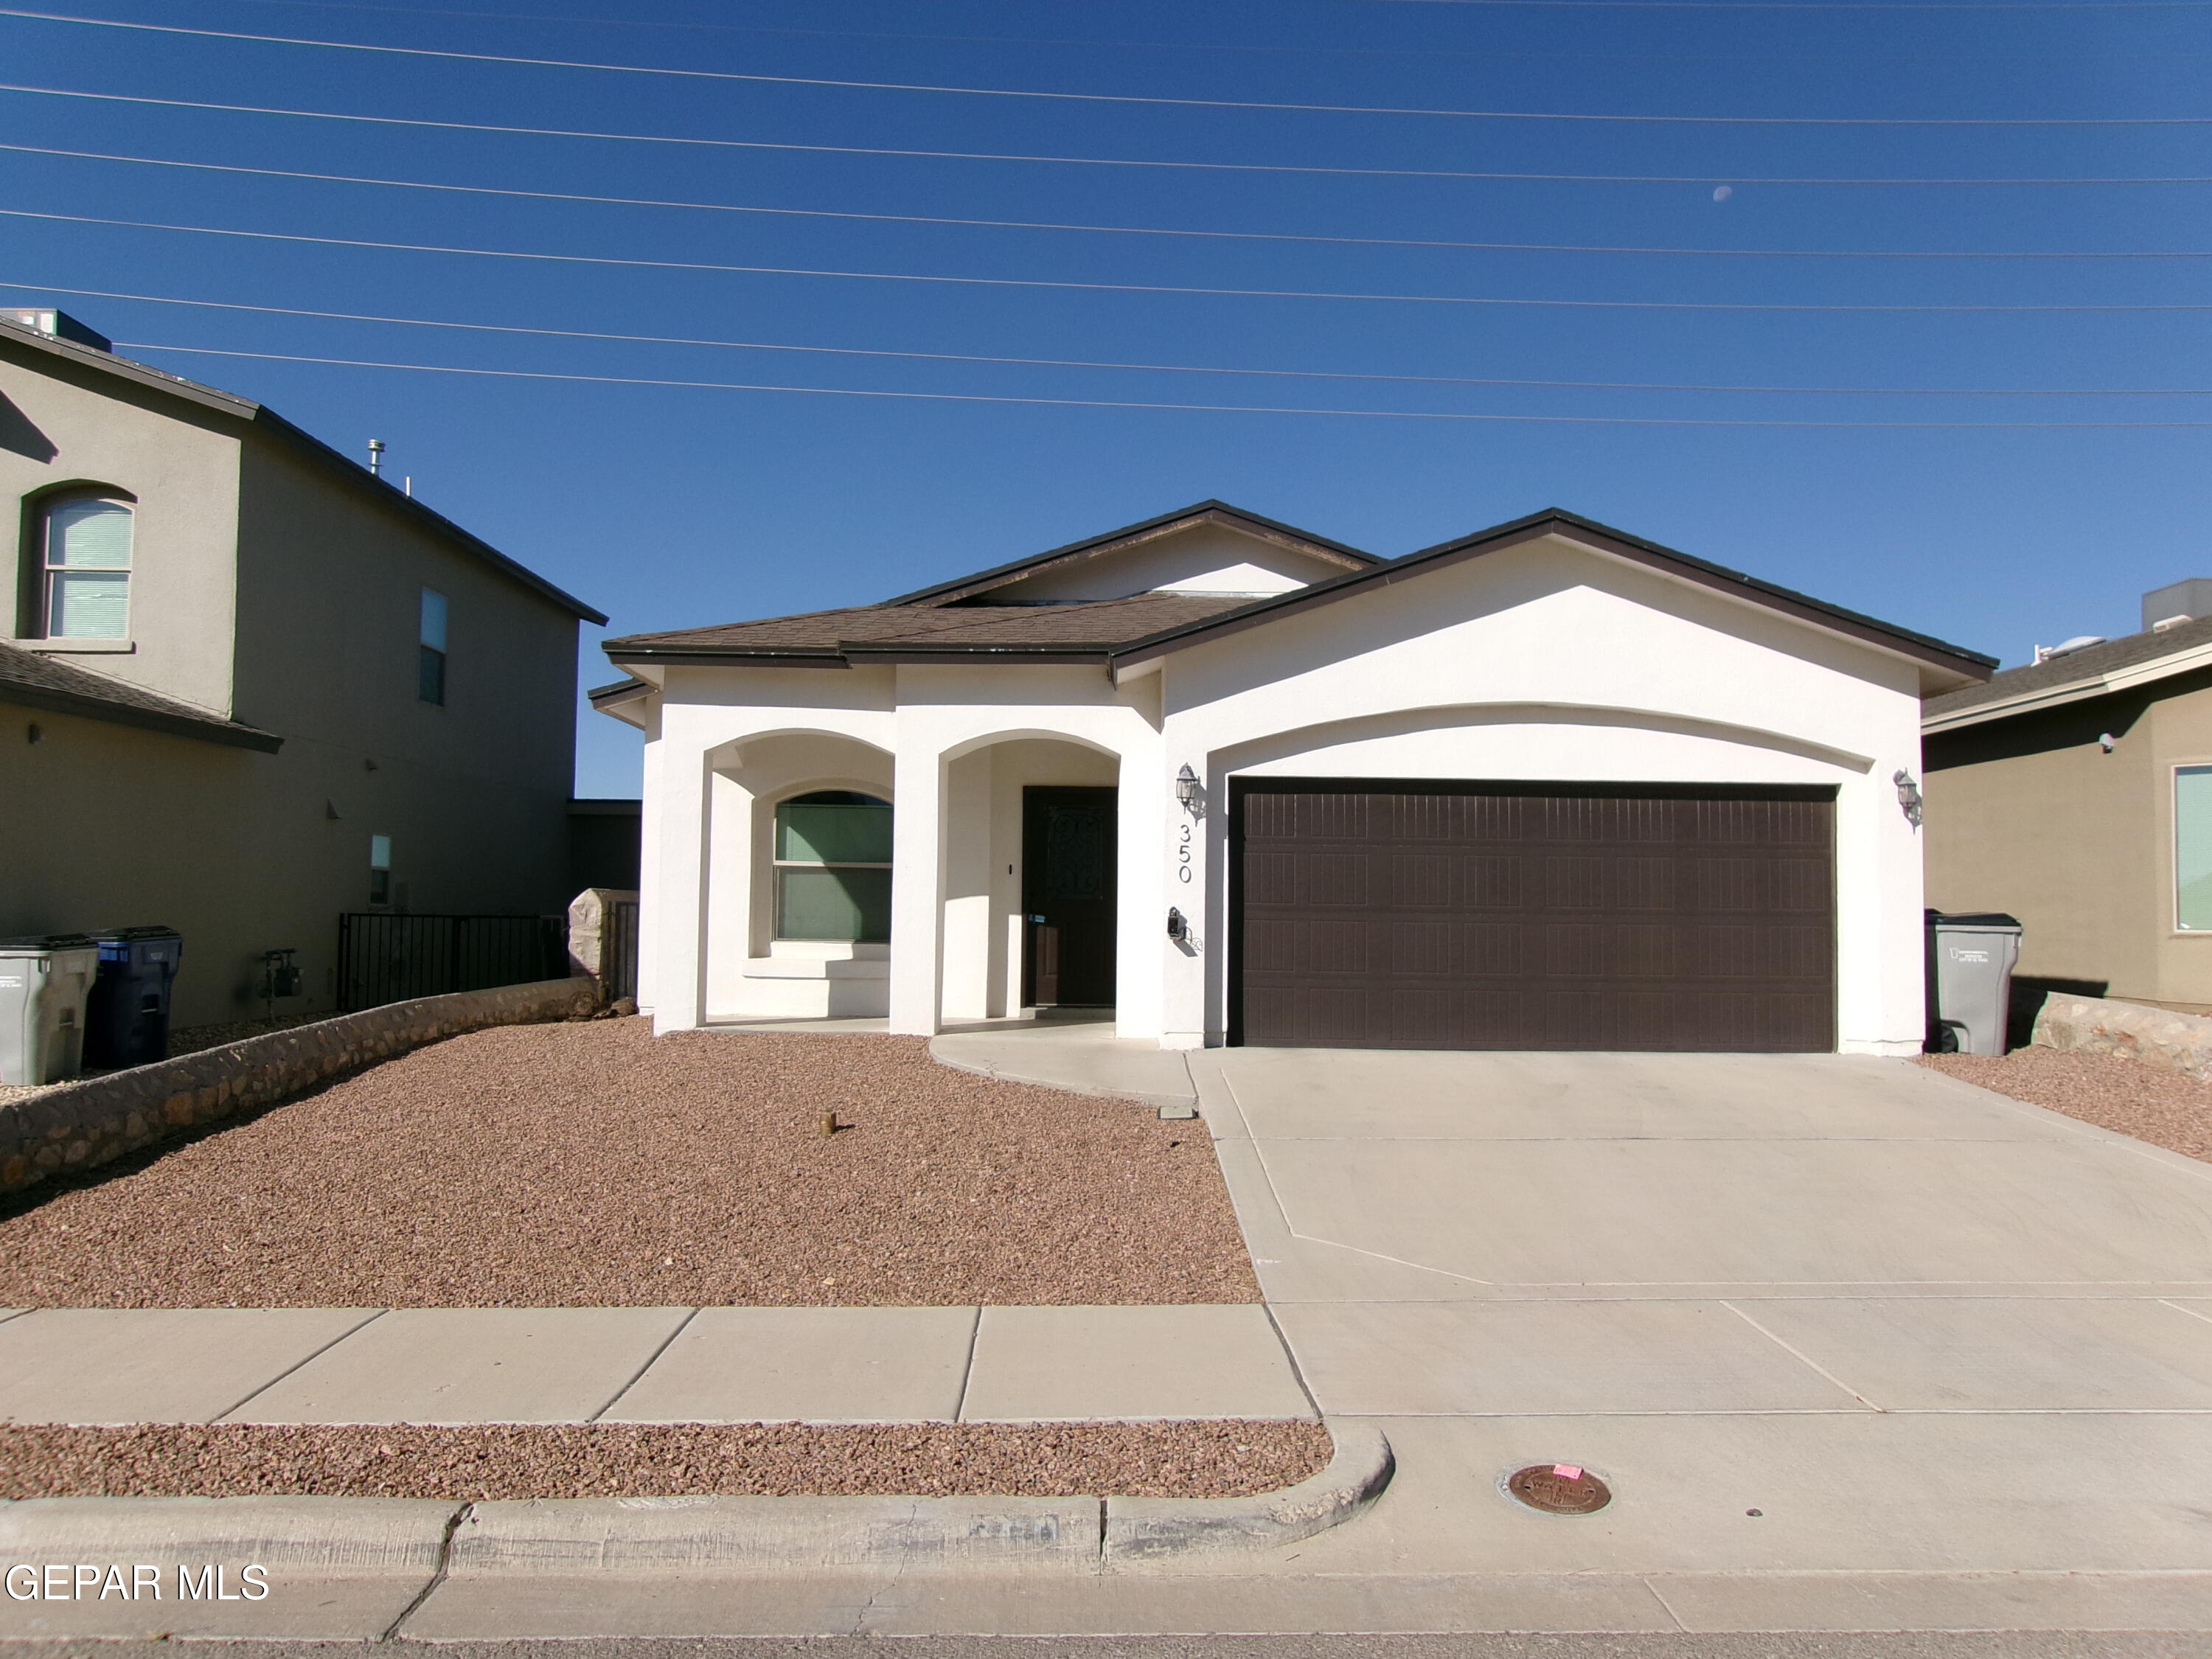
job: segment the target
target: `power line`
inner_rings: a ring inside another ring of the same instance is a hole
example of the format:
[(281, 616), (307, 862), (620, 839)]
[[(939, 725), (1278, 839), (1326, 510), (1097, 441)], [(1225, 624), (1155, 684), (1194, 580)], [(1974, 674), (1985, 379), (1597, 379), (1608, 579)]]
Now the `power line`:
[[(310, 9), (518, 23), (548, 23), (674, 32), (853, 40), (1312, 57), (1461, 58), (1511, 60), (1736, 63), (1741, 62), (1840, 63), (2075, 63), (2078, 58), (2027, 54), (1869, 54), (1543, 52), (1443, 48), (1327, 46), (960, 34), (740, 25), (593, 16), (471, 11), (452, 9), (349, 3), (343, 0), (243, 0), (246, 3)], [(2160, 60), (2206, 56), (2203, 53), (2170, 52), (2153, 54), (2100, 54), (2100, 58), (2154, 57)]]
[[(1988, 128), (2195, 126), (2212, 125), (2212, 117), (1903, 118), (1801, 116), (1668, 115), (1362, 106), (1029, 89), (769, 74), (559, 59), (259, 34), (0, 8), (0, 16), (92, 27), (390, 56), (731, 82), (1066, 102), (1292, 112), (1401, 116), (1477, 120), (1620, 125)], [(1644, 3), (1646, 0), (1571, 0), (1577, 4)], [(2209, 5), (2212, 0), (2157, 0), (2159, 3)], [(1699, 5), (1724, 3), (1724, 0), (1694, 0)]]
[(1891, 304), (1785, 302), (1727, 302), (1446, 295), (1352, 291), (1260, 289), (1197, 285), (1127, 283), (799, 268), (486, 249), (246, 230), (0, 208), (0, 216), (302, 244), (628, 268), (1038, 289), (1487, 307), (1746, 313), (2193, 313), (2212, 311), (2209, 303)]
[(1735, 394), (1962, 397), (2212, 397), (2212, 388), (1959, 388), (1769, 386), (1599, 381), (1261, 368), (836, 347), (474, 323), (193, 299), (42, 284), (0, 282), (0, 288), (256, 313), (524, 336), (897, 360), (1308, 380), (1499, 387)]
[(1896, 429), (2192, 429), (2212, 427), (2212, 420), (2173, 422), (1870, 422), (1498, 414), (1216, 404), (852, 389), (493, 369), (214, 349), (124, 341), (115, 344), (126, 349), (535, 380), (786, 393), (884, 399), (1115, 409), (1473, 422), (1641, 426)]
[(575, 130), (360, 114), (94, 92), (0, 82), (0, 92), (94, 101), (400, 127), (714, 149), (1244, 173), (1496, 181), (1763, 186), (1916, 186), (1949, 187), (2171, 185), (2212, 184), (2212, 175), (1971, 178), (1750, 176), (1742, 174), (1630, 175), (1322, 166), (1097, 157), (801, 143)]
[(786, 217), (1191, 239), (1488, 252), (1741, 258), (1917, 260), (2067, 260), (2200, 259), (2212, 257), (2208, 251), (1974, 251), (1743, 249), (1622, 245), (1542, 244), (1142, 227), (773, 207), (475, 185), (204, 162), (1, 143), (0, 152), (13, 152), (246, 175), (505, 198)]
[(1936, 0), (1349, 0), (1353, 3), (1410, 3), (1494, 7), (1641, 9), (1658, 10), (1686, 9), (1807, 11), (1825, 10), (1964, 12), (2000, 10), (2056, 12), (2201, 9), (2212, 0), (1958, 0), (1953, 4)]

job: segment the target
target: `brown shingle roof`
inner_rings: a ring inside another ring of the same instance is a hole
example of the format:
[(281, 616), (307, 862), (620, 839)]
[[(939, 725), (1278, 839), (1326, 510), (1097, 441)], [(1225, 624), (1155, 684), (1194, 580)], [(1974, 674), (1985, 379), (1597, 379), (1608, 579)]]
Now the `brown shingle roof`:
[(274, 754), (283, 740), (272, 733), (224, 719), (190, 705), (39, 653), (0, 642), (0, 702), (64, 713)]
[(1929, 699), (1923, 705), (1923, 718), (1935, 719), (2028, 694), (2094, 681), (2116, 671), (2136, 667), (2212, 641), (2212, 617), (2192, 620), (2161, 632), (2146, 632), (2108, 641), (2040, 662), (1999, 672), (1984, 684)]
[(1254, 603), (1246, 596), (1155, 594), (1102, 601), (1030, 605), (926, 607), (896, 605), (850, 608), (623, 638), (608, 642), (609, 652), (624, 661), (687, 657), (727, 658), (840, 655), (848, 645), (879, 654), (901, 648), (974, 652), (1110, 649), (1161, 631), (1218, 616)]

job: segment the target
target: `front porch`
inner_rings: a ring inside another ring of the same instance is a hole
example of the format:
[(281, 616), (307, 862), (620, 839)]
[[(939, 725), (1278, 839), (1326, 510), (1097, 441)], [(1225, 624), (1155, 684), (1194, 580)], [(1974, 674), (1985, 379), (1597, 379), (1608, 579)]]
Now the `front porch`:
[(702, 835), (663, 868), (680, 869), (696, 857), (700, 880), (696, 1003), (687, 1011), (680, 984), (657, 986), (650, 1005), (659, 1028), (892, 1031), (914, 1036), (1036, 1020), (1119, 1023), (1133, 1036), (1131, 1012), (1156, 1006), (1158, 992), (1132, 994), (1124, 949), (1132, 910), (1158, 877), (1131, 867), (1155, 834), (1126, 835), (1127, 757), (1096, 739), (1039, 729), (909, 746), (900, 733), (785, 730), (732, 739), (703, 750)]

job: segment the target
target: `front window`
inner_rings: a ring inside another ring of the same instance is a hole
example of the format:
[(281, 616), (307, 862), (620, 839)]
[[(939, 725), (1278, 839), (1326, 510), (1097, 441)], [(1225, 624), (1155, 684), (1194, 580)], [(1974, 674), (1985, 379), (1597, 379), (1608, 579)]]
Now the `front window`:
[(892, 807), (878, 798), (850, 791), (819, 791), (792, 798), (776, 808), (774, 854), (776, 938), (786, 940), (883, 943), (890, 939), (892, 834)]
[(127, 503), (110, 499), (77, 498), (48, 507), (44, 517), (44, 633), (52, 639), (123, 639), (128, 636), (128, 592), (132, 553), (133, 514)]
[(2185, 931), (2212, 931), (2212, 764), (2176, 768), (2174, 801), (2174, 839), (2177, 927)]
[(370, 836), (369, 877), (369, 903), (377, 907), (391, 902), (392, 840), (389, 836), (381, 834)]

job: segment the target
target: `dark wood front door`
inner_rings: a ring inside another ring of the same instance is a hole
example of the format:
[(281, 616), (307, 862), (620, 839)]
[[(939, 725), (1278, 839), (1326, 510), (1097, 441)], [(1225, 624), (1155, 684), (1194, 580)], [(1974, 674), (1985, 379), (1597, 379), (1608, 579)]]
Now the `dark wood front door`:
[(1111, 787), (1030, 787), (1024, 790), (1024, 904), (1025, 915), (1024, 1001), (1030, 1006), (1111, 1006), (1115, 997), (1115, 898), (1117, 791)]
[(1261, 1045), (1465, 1049), (1788, 1052), (1832, 1050), (1834, 1045), (1833, 792), (1808, 787), (1391, 782), (1255, 779), (1232, 793), (1232, 1041)]

